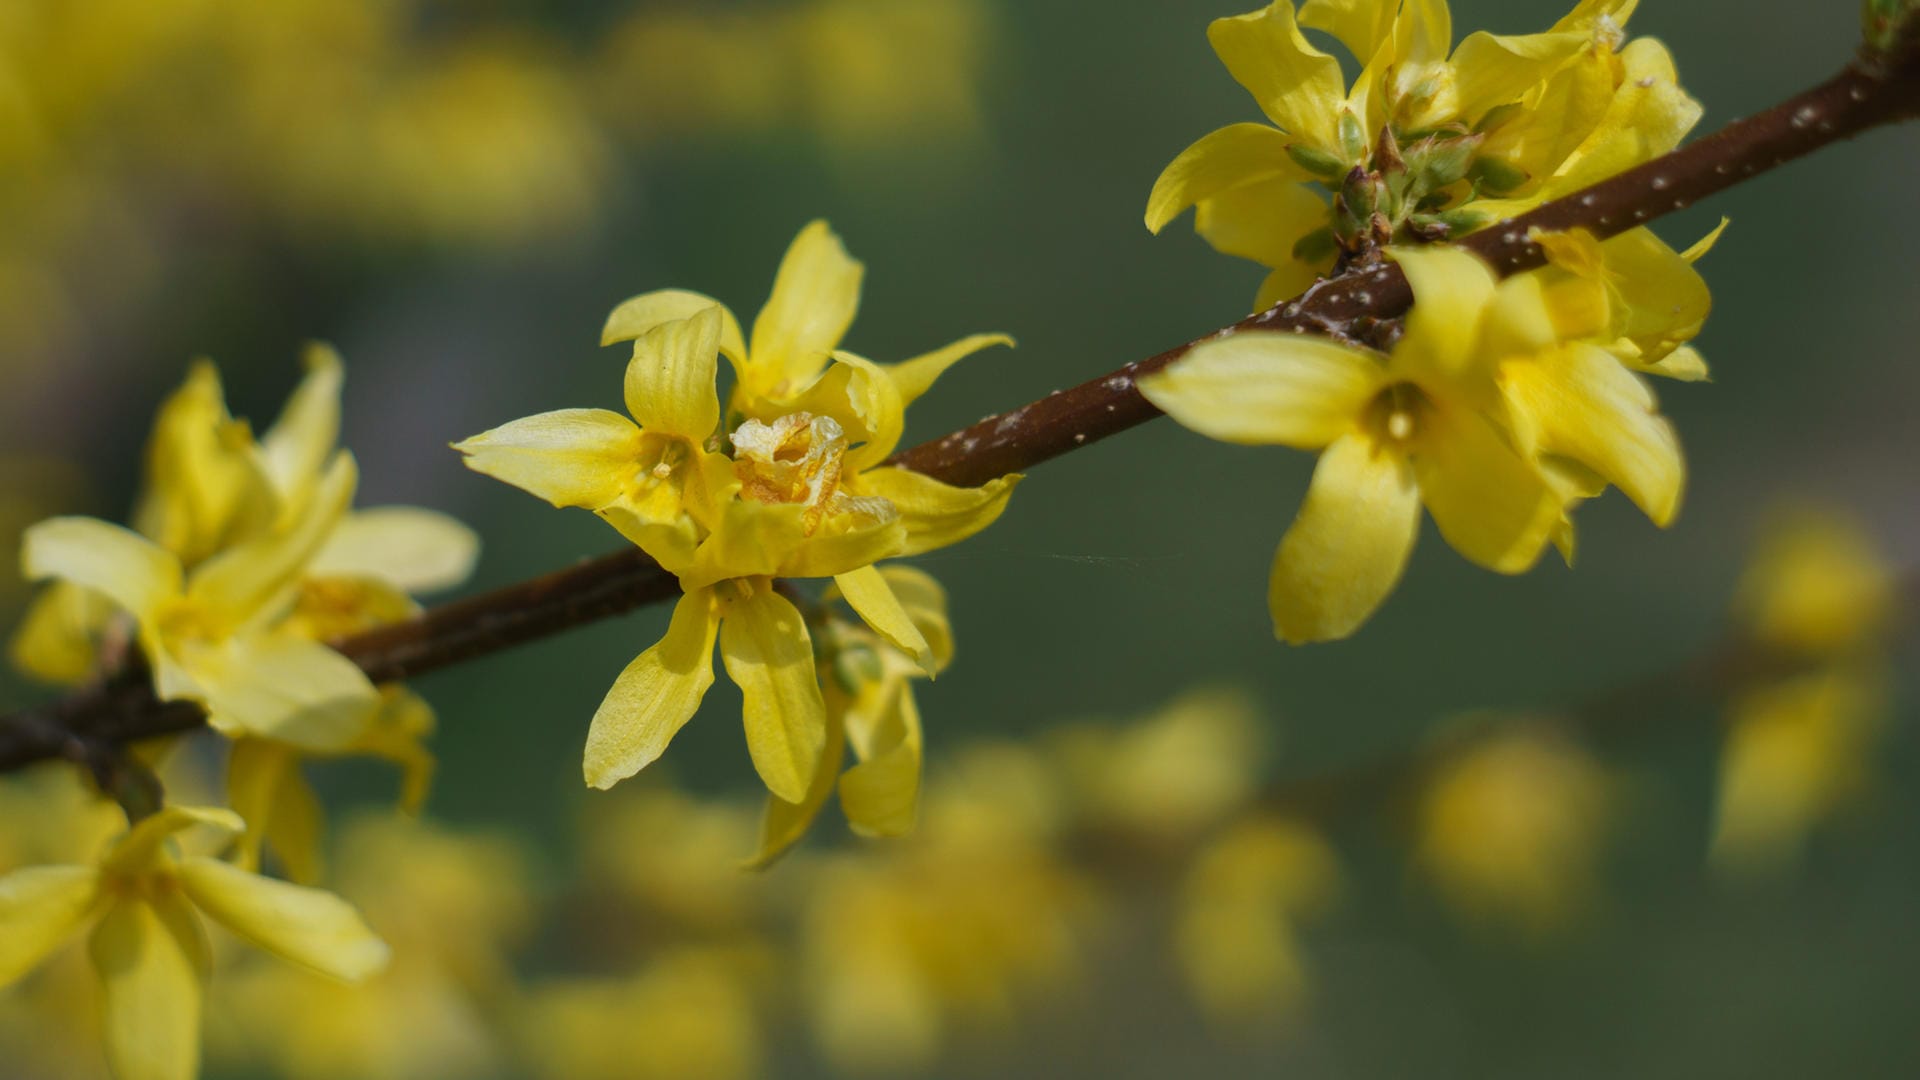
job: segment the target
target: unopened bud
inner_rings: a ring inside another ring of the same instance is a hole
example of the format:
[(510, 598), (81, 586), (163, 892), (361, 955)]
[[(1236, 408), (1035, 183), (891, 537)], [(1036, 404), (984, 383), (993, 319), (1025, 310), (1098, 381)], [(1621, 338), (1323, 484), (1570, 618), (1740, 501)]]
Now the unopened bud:
[(1321, 149), (1301, 143), (1293, 143), (1286, 148), (1289, 157), (1309, 173), (1324, 180), (1339, 180), (1348, 169), (1348, 163)]

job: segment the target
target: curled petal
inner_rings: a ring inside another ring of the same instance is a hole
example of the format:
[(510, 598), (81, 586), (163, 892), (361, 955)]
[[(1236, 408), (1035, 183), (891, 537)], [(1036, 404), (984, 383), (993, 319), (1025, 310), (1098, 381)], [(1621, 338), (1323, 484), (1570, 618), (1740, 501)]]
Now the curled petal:
[(719, 403), (716, 390), (717, 360), (723, 325), (722, 309), (716, 306), (700, 310), (686, 319), (663, 322), (647, 330), (635, 341), (633, 354), (625, 373), (625, 402), (630, 413), (647, 432), (677, 436), (697, 445), (705, 440), (719, 423)]
[(1299, 182), (1310, 177), (1286, 152), (1291, 140), (1284, 134), (1264, 124), (1240, 123), (1216, 130), (1191, 145), (1171, 162), (1157, 179), (1149, 197), (1145, 223), (1156, 234), (1187, 208), (1247, 186), (1265, 187), (1269, 182)]
[(188, 579), (188, 594), (195, 602), (237, 624), (248, 622), (290, 590), (346, 514), (358, 485), (357, 465), (350, 454), (340, 450), (314, 484), (308, 497), (300, 506), (296, 518), (276, 531), (224, 550), (196, 567)]
[(1432, 410), (1424, 419), (1428, 431), (1419, 440), (1413, 460), (1422, 498), (1447, 542), (1470, 561), (1499, 573), (1516, 574), (1533, 567), (1562, 520), (1562, 503), (1536, 465), (1520, 455), (1486, 417), (1477, 412)]
[(858, 748), (862, 760), (840, 778), (839, 790), (842, 809), (853, 832), (866, 837), (896, 837), (911, 833), (917, 817), (923, 754), (921, 720), (910, 686), (904, 680), (865, 696), (848, 714), (848, 735)]
[(1327, 224), (1327, 204), (1309, 186), (1287, 176), (1279, 176), (1244, 185), (1198, 201), (1194, 229), (1221, 253), (1251, 260), (1273, 269), (1295, 265), (1308, 266), (1293, 257), (1296, 244)]
[(894, 593), (885, 577), (877, 568), (870, 565), (835, 576), (835, 582), (844, 599), (875, 633), (914, 659), (930, 677), (936, 672), (932, 650), (916, 624)]
[(770, 794), (763, 815), (759, 850), (745, 865), (751, 869), (764, 869), (770, 866), (802, 839), (835, 789), (845, 753), (845, 733), (841, 723), (828, 723), (827, 740), (804, 799), (799, 802), (789, 802)]
[(933, 384), (944, 372), (962, 359), (993, 346), (1015, 347), (1015, 340), (1006, 334), (975, 334), (920, 356), (888, 366), (884, 369), (898, 391), (902, 408), (910, 406), (930, 389)]
[(262, 460), (275, 489), (296, 506), (312, 488), (339, 438), (343, 368), (339, 355), (330, 347), (316, 342), (308, 347), (302, 360), (307, 372), (272, 427), (259, 441)]
[(1281, 130), (1320, 149), (1331, 151), (1338, 146), (1335, 111), (1343, 101), (1346, 89), (1338, 61), (1309, 45), (1296, 24), (1294, 0), (1276, 0), (1261, 11), (1213, 20), (1207, 34), (1217, 55), (1233, 76), (1253, 97), (1261, 109)]
[(1021, 474), (1006, 475), (974, 488), (956, 487), (904, 468), (886, 468), (867, 471), (859, 476), (859, 492), (886, 499), (894, 508), (904, 532), (904, 544), (884, 557), (909, 557), (959, 543), (992, 525), (1004, 511), (1016, 485), (1024, 478)]
[(1495, 297), (1496, 277), (1478, 257), (1462, 249), (1438, 246), (1429, 248), (1398, 248), (1391, 253), (1411, 282), (1415, 303), (1407, 318), (1406, 333), (1394, 351), (1392, 365), (1396, 373), (1418, 381), (1436, 380), (1447, 383), (1461, 382), (1474, 361), (1482, 316)]
[(1559, 454), (1580, 462), (1621, 489), (1660, 527), (1670, 524), (1678, 510), (1684, 481), (1684, 468), (1678, 441), (1671, 425), (1661, 416), (1647, 384), (1607, 352), (1594, 346), (1573, 345), (1502, 369), (1502, 384), (1514, 405), (1522, 440), (1532, 451)]
[(659, 324), (687, 319), (708, 308), (719, 309), (721, 321), (719, 351), (738, 365), (746, 360), (746, 349), (739, 323), (731, 311), (710, 296), (686, 290), (669, 289), (646, 293), (623, 302), (610, 314), (603, 328), (601, 342), (603, 346), (638, 338)]

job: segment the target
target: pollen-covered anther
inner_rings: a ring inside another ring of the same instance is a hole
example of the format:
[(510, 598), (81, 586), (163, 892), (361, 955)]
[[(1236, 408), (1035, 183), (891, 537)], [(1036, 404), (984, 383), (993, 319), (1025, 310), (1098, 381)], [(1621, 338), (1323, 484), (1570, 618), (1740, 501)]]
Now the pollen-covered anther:
[(850, 513), (872, 521), (891, 521), (898, 513), (885, 498), (855, 496), (841, 490), (843, 459), (849, 447), (843, 427), (830, 417), (800, 412), (781, 416), (770, 424), (748, 419), (732, 433), (736, 474), (742, 483), (741, 496), (758, 502), (800, 504), (807, 507), (803, 520), (805, 535), (813, 535), (827, 517)]

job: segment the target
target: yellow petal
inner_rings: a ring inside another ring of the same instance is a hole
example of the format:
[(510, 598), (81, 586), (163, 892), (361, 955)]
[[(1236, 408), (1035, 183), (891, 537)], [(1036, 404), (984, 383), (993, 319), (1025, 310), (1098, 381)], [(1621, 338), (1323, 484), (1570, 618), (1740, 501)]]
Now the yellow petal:
[(972, 488), (957, 487), (902, 468), (886, 468), (863, 472), (858, 479), (859, 493), (884, 498), (892, 504), (906, 533), (904, 546), (890, 555), (907, 558), (958, 543), (991, 526), (1004, 511), (1015, 487), (1024, 477), (1020, 474), (1009, 475)]
[(99, 894), (98, 873), (93, 867), (73, 866), (24, 867), (0, 878), (0, 989), (12, 985), (73, 937), (93, 910)]
[(352, 455), (340, 450), (314, 485), (296, 518), (282, 529), (227, 549), (197, 566), (188, 578), (187, 590), (190, 600), (236, 624), (248, 621), (287, 594), (346, 513), (354, 495), (359, 474)]
[(1330, 255), (1317, 263), (1291, 259), (1272, 271), (1263, 281), (1256, 297), (1255, 311), (1264, 311), (1276, 305), (1302, 296), (1316, 281), (1330, 273), (1335, 258)]
[(1306, 0), (1299, 8), (1299, 22), (1302, 26), (1323, 31), (1338, 39), (1356, 59), (1364, 62), (1371, 58), (1391, 31), (1398, 0)]
[(207, 807), (166, 806), (143, 819), (113, 841), (102, 861), (102, 869), (111, 874), (130, 876), (146, 873), (159, 864), (164, 842), (177, 833), (193, 827), (208, 827), (230, 834), (239, 834), (245, 831), (245, 822), (230, 810)]
[(36, 523), (23, 532), (20, 553), (22, 574), (29, 580), (59, 579), (106, 596), (123, 609), (138, 616), (146, 615), (180, 591), (182, 573), (178, 560), (167, 551), (129, 529), (91, 518), (58, 517)]
[(277, 491), (297, 504), (319, 479), (322, 469), (337, 443), (340, 424), (340, 397), (344, 375), (340, 359), (331, 347), (317, 343), (309, 346), (302, 360), (307, 372), (271, 429), (260, 439), (261, 458)]
[(322, 644), (283, 633), (271, 633), (235, 639), (221, 648), (197, 653), (188, 667), (208, 709), (210, 725), (231, 737), (244, 733), (279, 740), (311, 751), (338, 751), (359, 736), (379, 703), (378, 693), (361, 670), (346, 657)]
[(744, 362), (747, 354), (743, 336), (737, 320), (731, 311), (711, 297), (687, 290), (668, 289), (655, 291), (631, 298), (614, 309), (604, 325), (601, 340), (603, 346), (636, 339), (660, 324), (687, 319), (708, 308), (717, 308), (721, 318), (719, 350), (736, 364)]
[(1015, 340), (1006, 334), (975, 334), (928, 353), (884, 368), (899, 393), (902, 408), (910, 406), (928, 391), (936, 380), (949, 368), (962, 359), (993, 346), (1015, 347)]
[(931, 648), (879, 570), (871, 565), (837, 575), (834, 579), (841, 595), (868, 626), (888, 642), (913, 658), (931, 676), (936, 673)]
[(856, 834), (872, 838), (905, 836), (913, 830), (917, 818), (922, 764), (921, 718), (909, 684), (901, 682), (877, 696), (882, 700), (872, 705), (863, 701), (860, 708), (849, 712), (849, 738), (860, 735), (862, 761), (841, 776), (839, 787), (841, 806), (850, 827)]
[(584, 763), (586, 783), (604, 790), (641, 770), (660, 756), (675, 733), (693, 716), (713, 680), (712, 657), (719, 622), (710, 591), (700, 590), (684, 594), (675, 606), (666, 634), (625, 668), (595, 713), (587, 739)]
[(822, 532), (807, 540), (783, 559), (775, 572), (778, 577), (803, 578), (830, 577), (905, 554), (908, 546), (907, 531), (901, 519), (878, 523), (869, 523), (844, 531)]
[(826, 743), (804, 799), (795, 804), (769, 794), (763, 814), (759, 850), (745, 865), (750, 869), (764, 869), (770, 866), (802, 839), (835, 789), (845, 751), (845, 737), (842, 724), (828, 723)]
[(809, 635), (799, 611), (767, 583), (758, 583), (750, 595), (729, 601), (719, 636), (721, 655), (730, 678), (740, 687), (744, 700), (744, 720), (749, 750), (760, 777), (774, 795), (793, 804), (803, 801), (825, 745), (826, 719)]
[(1616, 333), (1632, 341), (1640, 351), (1638, 365), (1652, 367), (1681, 345), (1698, 335), (1713, 306), (1709, 287), (1687, 257), (1675, 251), (1650, 230), (1642, 228), (1623, 233), (1600, 245), (1606, 273), (1618, 308), (1614, 321)]
[(1308, 174), (1288, 156), (1287, 147), (1292, 140), (1270, 126), (1254, 123), (1240, 123), (1216, 130), (1195, 142), (1174, 159), (1157, 178), (1149, 197), (1144, 223), (1156, 234), (1188, 207), (1222, 196), (1244, 186), (1309, 179)]
[(898, 387), (885, 368), (855, 354), (837, 350), (833, 355), (832, 366), (793, 400), (791, 409), (830, 417), (841, 424), (850, 442), (860, 443), (844, 456), (844, 469), (854, 472), (875, 465), (892, 454), (904, 431), (904, 403)]
[(1152, 403), (1190, 429), (1217, 440), (1248, 445), (1284, 445), (1304, 449), (1320, 449), (1350, 430), (1385, 381), (1384, 368), (1375, 355), (1319, 338), (1262, 331), (1244, 331), (1203, 343), (1163, 371), (1139, 379), (1138, 389)]
[(633, 354), (625, 373), (625, 399), (627, 408), (645, 431), (678, 436), (696, 444), (703, 442), (719, 423), (719, 404), (716, 387), (717, 357), (723, 323), (721, 309), (716, 306), (702, 310), (685, 319), (661, 323), (644, 332), (635, 342)]
[(742, 371), (742, 382), (753, 384), (756, 393), (777, 394), (783, 381), (791, 392), (815, 377), (838, 347), (857, 311), (864, 270), (860, 263), (852, 259), (825, 221), (815, 220), (801, 231), (782, 260), (770, 297), (752, 325), (749, 371)]
[(1277, 177), (1240, 186), (1197, 202), (1195, 229), (1217, 252), (1251, 260), (1271, 268), (1281, 268), (1297, 262), (1292, 254), (1299, 240), (1328, 224), (1328, 206), (1309, 186), (1287, 177)]
[(1658, 414), (1654, 398), (1644, 381), (1604, 350), (1588, 345), (1572, 345), (1502, 369), (1502, 383), (1515, 407), (1521, 440), (1534, 451), (1561, 454), (1585, 465), (1626, 493), (1658, 526), (1666, 527), (1677, 513), (1685, 476), (1678, 440), (1671, 425)]
[(1375, 445), (1369, 437), (1357, 432), (1337, 439), (1320, 456), (1305, 502), (1276, 552), (1270, 579), (1269, 603), (1277, 637), (1295, 645), (1348, 637), (1367, 620), (1398, 582), (1418, 536), (1420, 498), (1411, 469), (1402, 457)]
[(1524, 93), (1545, 81), (1553, 72), (1588, 46), (1592, 36), (1584, 32), (1564, 32), (1517, 36), (1494, 35), (1483, 31), (1468, 35), (1454, 53), (1451, 63), (1455, 73), (1455, 115), (1471, 125), (1495, 107), (1518, 101)]
[(938, 670), (944, 670), (951, 662), (954, 650), (953, 636), (949, 619), (946, 592), (932, 576), (916, 568), (901, 563), (892, 563), (881, 567), (880, 572), (930, 647)]
[(1310, 46), (1296, 25), (1293, 0), (1276, 0), (1261, 11), (1212, 21), (1207, 34), (1217, 55), (1235, 79), (1252, 95), (1262, 110), (1281, 130), (1317, 148), (1331, 152), (1337, 148), (1336, 111), (1343, 102), (1346, 89), (1337, 60)]
[(1534, 565), (1561, 522), (1561, 503), (1535, 465), (1522, 458), (1487, 418), (1478, 412), (1432, 410), (1423, 415), (1424, 430), (1412, 456), (1422, 498), (1447, 542), (1470, 561), (1499, 573), (1518, 574)]
[(192, 365), (186, 382), (160, 406), (146, 447), (145, 486), (132, 518), (135, 529), (178, 555), (186, 566), (198, 562), (236, 538), (272, 525), (281, 507), (247, 424), (234, 421), (227, 409), (217, 371), (211, 363), (201, 359)]
[(1730, 218), (1723, 216), (1718, 225), (1712, 231), (1686, 250), (1681, 257), (1689, 263), (1697, 262), (1711, 252), (1717, 245), (1721, 237), (1730, 225)]
[(1395, 372), (1417, 380), (1460, 381), (1474, 364), (1481, 317), (1495, 296), (1496, 277), (1482, 261), (1462, 248), (1435, 246), (1424, 248), (1396, 248), (1390, 253), (1409, 277), (1415, 301), (1407, 319), (1405, 335), (1393, 351), (1391, 365)]
[(98, 659), (97, 640), (114, 616), (115, 604), (99, 594), (64, 581), (55, 581), (42, 590), (29, 606), (9, 643), (9, 656), (16, 668), (34, 679), (61, 685), (78, 684), (93, 675)]
[(109, 1064), (117, 1080), (192, 1080), (198, 1073), (202, 993), (208, 961), (207, 945), (200, 924), (176, 893), (162, 893), (151, 902), (127, 899), (110, 907), (89, 941), (91, 957), (101, 983), (103, 1030)]
[(1710, 381), (1711, 373), (1707, 363), (1699, 352), (1691, 347), (1681, 347), (1654, 363), (1640, 368), (1651, 374), (1659, 375), (1683, 382), (1699, 382)]
[(1543, 191), (1548, 198), (1582, 189), (1636, 167), (1674, 149), (1703, 114), (1702, 107), (1679, 87), (1673, 62), (1664, 45), (1649, 37), (1631, 41), (1618, 55), (1625, 75), (1613, 102), (1597, 128), (1570, 157)]
[(321, 845), (325, 817), (317, 797), (300, 770), (300, 757), (288, 746), (259, 738), (242, 738), (234, 742), (227, 768), (228, 803), (247, 823), (247, 832), (236, 842), (231, 860), (241, 869), (258, 872), (264, 847), (271, 846), (285, 868), (286, 876), (297, 883), (312, 884), (321, 878)]
[(640, 430), (631, 420), (614, 412), (596, 409), (565, 409), (520, 419), (453, 445), (469, 468), (521, 488), (558, 506), (600, 510), (620, 497), (642, 451)]
[(471, 574), (479, 552), (479, 537), (473, 530), (447, 514), (416, 507), (392, 506), (353, 511), (342, 519), (307, 569), (308, 577), (371, 577), (413, 594), (430, 593), (463, 584)]
[(177, 876), (186, 894), (203, 913), (256, 946), (317, 973), (352, 982), (363, 981), (387, 967), (389, 948), (370, 930), (355, 908), (334, 894), (261, 877), (215, 859), (191, 856), (180, 863)]

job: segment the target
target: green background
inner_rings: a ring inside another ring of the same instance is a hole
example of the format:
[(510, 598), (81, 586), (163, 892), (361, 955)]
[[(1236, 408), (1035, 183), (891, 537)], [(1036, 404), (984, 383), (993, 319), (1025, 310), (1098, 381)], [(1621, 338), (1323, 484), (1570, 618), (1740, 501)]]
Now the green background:
[[(803, 135), (656, 143), (619, 161), (610, 204), (585, 232), (528, 250), (482, 256), (278, 236), (210, 235), (164, 256), (181, 269), (156, 317), (63, 360), (55, 389), (0, 404), (0, 447), (74, 457), (93, 481), (84, 510), (116, 518), (130, 498), (149, 411), (198, 353), (221, 362), (236, 413), (271, 417), (304, 339), (329, 339), (348, 359), (345, 441), (363, 466), (362, 505), (410, 501), (455, 513), (487, 537), (476, 589), (509, 582), (612, 549), (618, 538), (586, 514), (555, 512), (462, 468), (447, 443), (514, 417), (559, 406), (617, 406), (623, 350), (593, 347), (603, 314), (625, 296), (666, 285), (702, 289), (752, 317), (788, 240), (810, 217), (828, 217), (869, 273), (849, 348), (890, 361), (982, 329), (1013, 333), (1021, 347), (969, 360), (913, 412), (909, 441), (932, 437), (1201, 334), (1242, 316), (1262, 271), (1210, 252), (1182, 219), (1156, 239), (1139, 222), (1156, 172), (1194, 137), (1257, 113), (1206, 48), (1204, 22), (1234, 5), (1006, 0), (981, 78), (985, 129), (975, 139), (836, 152)], [(1403, 585), (1361, 635), (1344, 644), (1290, 650), (1272, 641), (1263, 595), (1268, 557), (1305, 489), (1308, 455), (1218, 446), (1162, 421), (1036, 469), (996, 529), (919, 562), (950, 588), (960, 656), (952, 672), (922, 692), (931, 761), (978, 735), (1015, 735), (1063, 718), (1132, 715), (1198, 681), (1246, 683), (1268, 708), (1282, 772), (1305, 774), (1409, 745), (1455, 710), (1492, 706), (1554, 711), (1676, 663), (1713, 643), (1756, 528), (1782, 498), (1813, 497), (1860, 514), (1902, 564), (1920, 541), (1914, 260), (1920, 135), (1896, 130), (1832, 149), (1663, 223), (1661, 233), (1683, 247), (1728, 214), (1734, 225), (1704, 266), (1717, 306), (1699, 343), (1717, 373), (1713, 384), (1658, 388), (1689, 454), (1689, 500), (1675, 527), (1656, 531), (1617, 492), (1581, 510), (1581, 563), (1503, 579), (1468, 566), (1428, 529)], [(1824, 832), (1799, 875), (1735, 890), (1702, 869), (1716, 743), (1696, 703), (1660, 717), (1652, 736), (1609, 757), (1634, 777), (1604, 896), (1582, 932), (1534, 944), (1462, 929), (1409, 880), (1388, 818), (1351, 820), (1340, 832), (1355, 877), (1345, 905), (1308, 939), (1316, 990), (1307, 1010), (1253, 1040), (1210, 1035), (1146, 939), (1083, 1001), (1053, 1007), (998, 1053), (961, 1055), (954, 1075), (1156, 1075), (1267, 1070), (1305, 1077), (1920, 1076), (1912, 973), (1920, 967), (1920, 800), (1911, 725), (1897, 725), (1866, 810)], [(583, 799), (577, 764), (587, 719), (616, 671), (666, 625), (653, 609), (418, 681), (442, 715), (437, 817), (563, 840)], [(1854, 46), (1852, 3), (1648, 0), (1631, 29), (1669, 43), (1711, 129), (1832, 74)], [(674, 745), (676, 776), (701, 790), (747, 791), (752, 777), (725, 683)], [(1562, 14), (1557, 2), (1460, 0), (1455, 27), (1530, 32)], [(527, 7), (519, 16), (588, 36), (613, 7)], [(384, 797), (386, 777), (349, 769), (329, 777), (341, 798)], [(814, 843), (850, 842), (834, 821)]]

